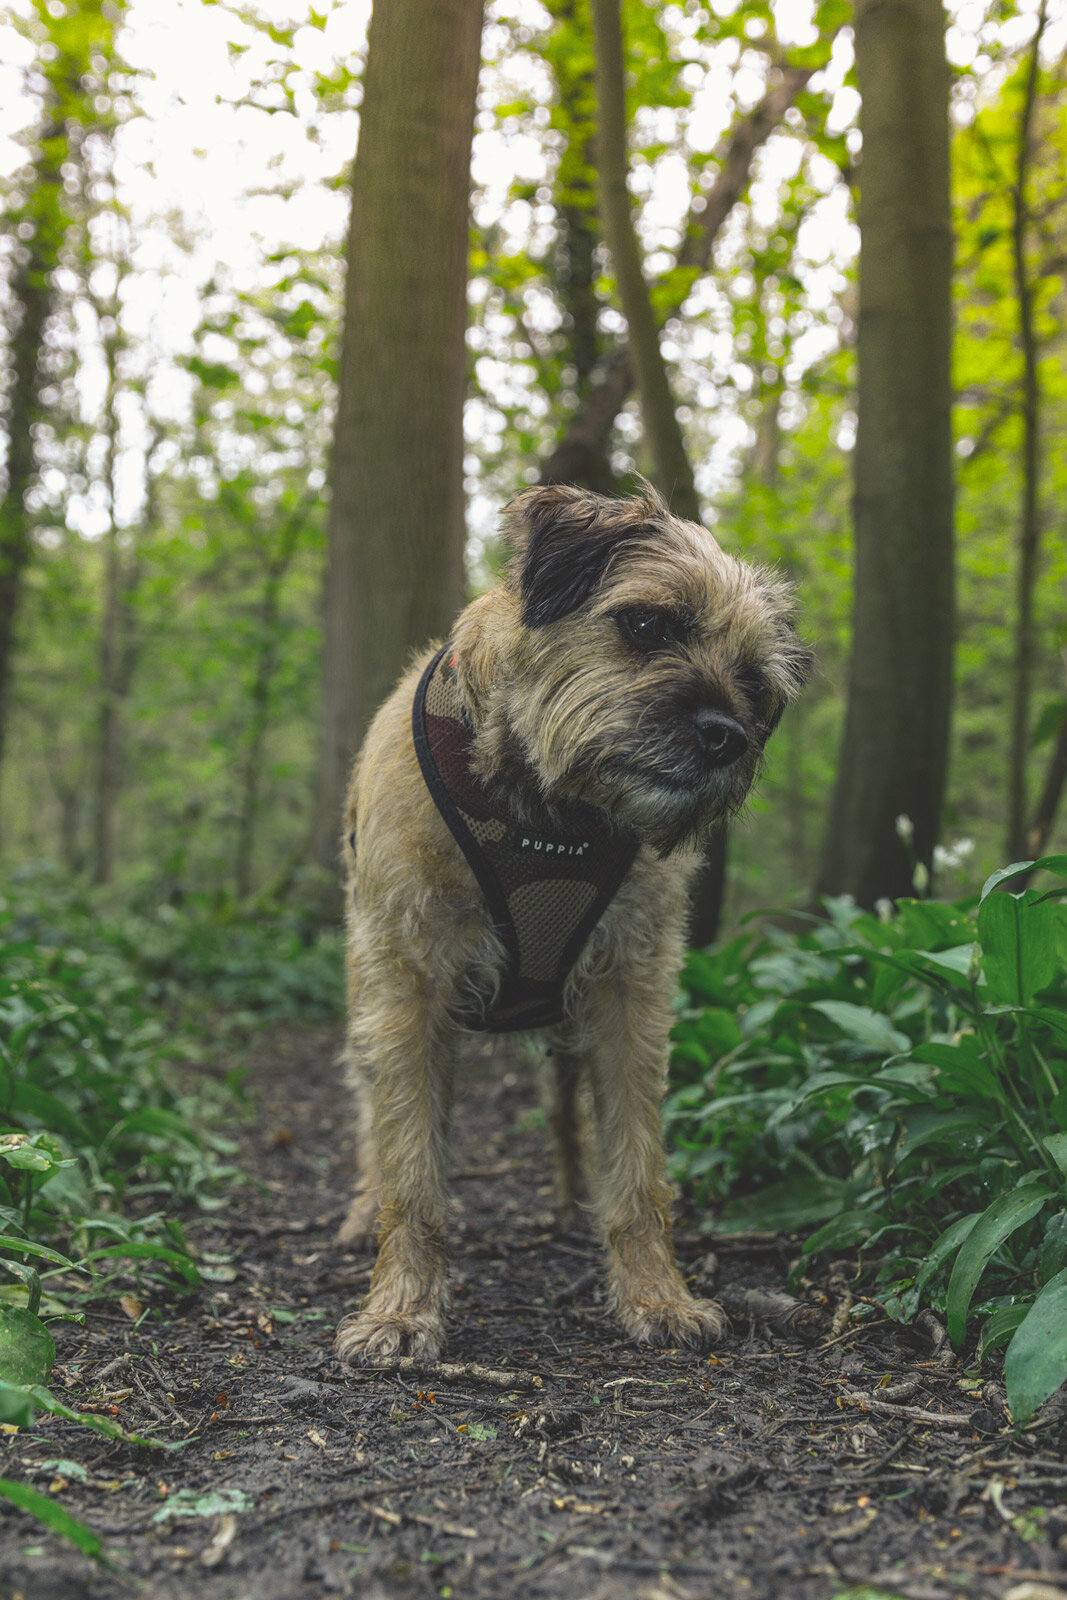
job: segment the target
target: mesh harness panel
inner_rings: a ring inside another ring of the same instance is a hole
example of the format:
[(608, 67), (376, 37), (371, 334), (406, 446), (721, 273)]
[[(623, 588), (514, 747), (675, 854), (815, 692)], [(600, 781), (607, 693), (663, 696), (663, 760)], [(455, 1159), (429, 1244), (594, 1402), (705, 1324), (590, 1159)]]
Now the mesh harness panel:
[(505, 800), (476, 777), (470, 766), (471, 732), (459, 694), (452, 647), (447, 644), (431, 659), (415, 693), (412, 733), (421, 770), (433, 800), (478, 880), (495, 930), (507, 953), (508, 963), (496, 999), (482, 1014), (462, 1018), (467, 1026), (484, 1031), (502, 1032), (553, 1025), (562, 1019), (564, 983), (587, 938), (618, 891), (637, 853), (638, 839), (613, 827), (603, 812), (576, 801), (559, 827), (544, 833), (516, 820)]

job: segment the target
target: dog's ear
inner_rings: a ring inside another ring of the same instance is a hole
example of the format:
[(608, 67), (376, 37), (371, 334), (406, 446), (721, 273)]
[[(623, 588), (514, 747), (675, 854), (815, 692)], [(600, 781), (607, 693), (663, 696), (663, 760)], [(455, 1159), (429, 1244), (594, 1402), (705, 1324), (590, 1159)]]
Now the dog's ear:
[(523, 491), (505, 510), (505, 530), (513, 552), (510, 579), (518, 589), (522, 606), (522, 621), (527, 628), (537, 628), (555, 621), (579, 608), (598, 589), (610, 562), (620, 548), (647, 530), (650, 518), (663, 510), (653, 492), (630, 499), (614, 499), (571, 486), (552, 485)]

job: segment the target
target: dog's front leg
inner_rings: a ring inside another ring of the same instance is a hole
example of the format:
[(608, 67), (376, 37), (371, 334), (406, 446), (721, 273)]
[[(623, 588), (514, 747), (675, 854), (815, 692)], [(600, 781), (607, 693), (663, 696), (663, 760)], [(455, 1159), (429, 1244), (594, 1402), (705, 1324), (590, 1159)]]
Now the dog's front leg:
[(609, 1255), (609, 1286), (612, 1306), (627, 1331), (640, 1342), (706, 1347), (720, 1339), (727, 1321), (717, 1302), (694, 1298), (685, 1286), (674, 1260), (671, 1226), (671, 1191), (666, 1176), (661, 1130), (661, 1103), (664, 1090), (671, 1014), (661, 989), (638, 968), (596, 980), (588, 990), (582, 1010), (583, 1057), (592, 1091), (595, 1148), (597, 1209)]
[(432, 977), (399, 960), (390, 963), (388, 991), (364, 991), (358, 1030), (369, 1045), (373, 1040), (373, 1066), (369, 1073), (381, 1204), (378, 1255), (368, 1294), (359, 1309), (340, 1321), (335, 1344), (336, 1355), (349, 1364), (407, 1354), (434, 1361), (443, 1345), (446, 1298), (446, 1165), (454, 1070), (452, 1031), (439, 988)]

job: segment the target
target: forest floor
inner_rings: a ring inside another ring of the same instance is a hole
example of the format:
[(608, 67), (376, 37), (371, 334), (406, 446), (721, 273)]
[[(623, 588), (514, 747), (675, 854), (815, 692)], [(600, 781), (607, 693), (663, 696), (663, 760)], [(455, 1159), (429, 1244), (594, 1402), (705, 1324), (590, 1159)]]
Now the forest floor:
[(761, 1291), (782, 1291), (795, 1243), (775, 1238), (709, 1240), (683, 1212), (677, 1238), (682, 1269), (733, 1307), (733, 1331), (714, 1357), (632, 1348), (605, 1314), (592, 1238), (555, 1232), (549, 1210), (549, 1157), (536, 1083), (507, 1043), (488, 1046), (467, 1065), (457, 1105), (450, 1375), (345, 1371), (329, 1350), (334, 1324), (365, 1289), (371, 1261), (333, 1247), (349, 1180), (335, 1033), (292, 1030), (259, 1045), (251, 1078), (259, 1116), (244, 1132), (244, 1163), (259, 1180), (189, 1226), (213, 1281), (182, 1303), (91, 1312), (86, 1325), (54, 1324), (60, 1350), (52, 1390), (69, 1404), (94, 1407), (134, 1430), (187, 1441), (182, 1450), (147, 1452), (48, 1416), (0, 1445), (2, 1475), (34, 1483), (100, 1534), (117, 1571), (101, 1568), (9, 1505), (0, 1507), (0, 1595), (5, 1600), (95, 1600), (137, 1592), (161, 1599), (282, 1600), (333, 1594), (392, 1600), (552, 1597), (569, 1600), (755, 1600), (782, 1595), (798, 1600), (878, 1593), (928, 1600), (957, 1595), (1038, 1600), (1067, 1591), (1067, 1431), (1061, 1410), (1018, 1435), (1007, 1425), (996, 1378), (982, 1385), (939, 1357), (928, 1337), (877, 1316), (840, 1328), (848, 1290), (841, 1266), (805, 1292), (812, 1305), (785, 1324), (749, 1315)]

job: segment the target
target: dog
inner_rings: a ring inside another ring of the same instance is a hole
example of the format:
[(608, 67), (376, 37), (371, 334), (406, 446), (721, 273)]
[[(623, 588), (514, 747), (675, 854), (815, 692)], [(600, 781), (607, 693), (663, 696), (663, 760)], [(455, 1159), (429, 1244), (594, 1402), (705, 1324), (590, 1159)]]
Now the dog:
[(338, 1242), (351, 1247), (379, 1238), (369, 1293), (339, 1324), (334, 1351), (349, 1364), (409, 1356), (430, 1363), (443, 1349), (447, 1303), (446, 1170), (456, 1041), (464, 1029), (545, 1029), (556, 1074), (557, 1197), (569, 1217), (583, 1192), (577, 1124), (579, 1085), (591, 1106), (594, 1205), (606, 1250), (610, 1306), (633, 1340), (703, 1349), (721, 1337), (726, 1319), (716, 1302), (691, 1296), (675, 1263), (660, 1121), (675, 984), (684, 949), (687, 889), (708, 833), (741, 808), (758, 774), (766, 741), (809, 674), (812, 655), (795, 630), (792, 586), (725, 553), (705, 527), (674, 517), (648, 484), (620, 500), (564, 485), (528, 489), (508, 506), (503, 524), (510, 557), (502, 581), (462, 611), (447, 643), (417, 660), (376, 715), (354, 767), (346, 814), (349, 1015), (346, 1058), (358, 1112), (358, 1181)]

